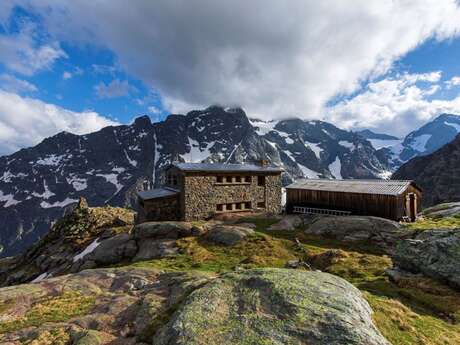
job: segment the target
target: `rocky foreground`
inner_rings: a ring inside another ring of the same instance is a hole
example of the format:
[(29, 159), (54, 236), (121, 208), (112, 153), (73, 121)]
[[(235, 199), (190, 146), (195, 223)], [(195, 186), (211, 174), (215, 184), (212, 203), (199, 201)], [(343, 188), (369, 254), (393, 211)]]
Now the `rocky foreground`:
[[(0, 320), (0, 344), (134, 344), (390, 344), (460, 344), (460, 303), (458, 258), (460, 219), (454, 211), (456, 204), (442, 206), (427, 212), (425, 220), (409, 226), (373, 217), (326, 217), (310, 219), (295, 217), (271, 218), (252, 216), (205, 222), (155, 222), (133, 225), (133, 212), (120, 208), (89, 208), (83, 199), (75, 209), (57, 223), (41, 241), (22, 256), (0, 260)], [(435, 212), (437, 216), (430, 218), (429, 212)]]

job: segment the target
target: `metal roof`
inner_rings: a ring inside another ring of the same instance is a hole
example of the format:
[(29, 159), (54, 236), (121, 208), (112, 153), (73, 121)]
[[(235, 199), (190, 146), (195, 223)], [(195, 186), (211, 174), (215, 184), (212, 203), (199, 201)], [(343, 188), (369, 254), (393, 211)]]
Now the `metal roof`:
[(153, 199), (166, 197), (173, 196), (179, 194), (179, 191), (171, 188), (157, 188), (159, 189), (154, 189), (142, 191), (139, 191), (138, 194), (139, 197), (144, 200), (148, 200)]
[(172, 165), (179, 169), (183, 171), (190, 172), (206, 171), (213, 172), (264, 172), (269, 173), (276, 172), (280, 173), (284, 171), (282, 168), (278, 167), (257, 165), (253, 164), (235, 164), (213, 163), (173, 163)]
[(413, 184), (413, 181), (409, 180), (351, 180), (317, 179), (307, 179), (298, 181), (286, 187), (288, 189), (299, 189), (323, 191), (351, 193), (388, 195), (398, 195), (405, 191), (409, 185)]

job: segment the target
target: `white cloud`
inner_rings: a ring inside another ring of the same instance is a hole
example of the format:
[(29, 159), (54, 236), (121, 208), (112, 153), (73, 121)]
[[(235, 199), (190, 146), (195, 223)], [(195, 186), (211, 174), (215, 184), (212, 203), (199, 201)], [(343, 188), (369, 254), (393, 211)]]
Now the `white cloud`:
[(177, 109), (214, 104), (239, 104), (258, 117), (280, 117), (296, 115), (315, 117), (323, 115), (324, 106), (332, 97), (354, 92), (363, 80), (376, 77), (388, 71), (394, 62), (428, 39), (443, 40), (457, 35), (460, 27), (460, 11), (456, 0), (427, 0), (381, 1), (355, 0), (351, 6), (349, 2), (339, 0), (311, 1), (244, 0), (226, 1), (205, 0), (149, 1), (138, 1), (127, 9), (126, 2), (121, 0), (56, 2), (52, 0), (29, 3), (42, 15), (48, 29), (56, 39), (97, 45), (112, 50), (117, 55), (117, 64), (162, 94), (166, 103)]
[(38, 71), (50, 68), (57, 59), (63, 58), (67, 57), (66, 53), (61, 49), (58, 42), (52, 42), (44, 44), (38, 44), (34, 36), (34, 26), (29, 24), (23, 26), (20, 32), (13, 34), (4, 34), (0, 35), (0, 62), (4, 64), (9, 70), (28, 76), (35, 74)]
[(33, 92), (37, 91), (37, 87), (31, 83), (25, 80), (20, 79), (12, 75), (8, 74), (1, 74), (0, 77), (0, 88), (5, 90), (8, 91), (16, 93), (29, 92)]
[(154, 106), (149, 106), (148, 109), (149, 112), (154, 115), (157, 115), (161, 113), (161, 111), (158, 107)]
[(450, 79), (446, 81), (445, 82), (447, 88), (449, 89), (453, 87), (453, 86), (457, 86), (460, 85), (460, 76), (455, 76)]
[[(455, 113), (460, 114), (460, 95), (453, 99), (447, 100), (433, 99), (432, 95), (441, 88), (437, 83), (441, 76), (430, 78), (428, 74), (404, 74), (374, 82), (369, 84), (366, 90), (349, 100), (342, 101), (329, 109), (329, 118), (347, 128), (366, 127), (375, 128), (393, 134), (401, 136), (423, 124), (427, 121), (442, 113)], [(428, 82), (428, 85), (423, 85), (419, 82)]]
[(119, 79), (115, 79), (108, 84), (101, 82), (97, 85), (94, 88), (98, 97), (101, 98), (111, 98), (127, 96), (132, 92), (136, 90), (136, 88), (130, 85), (127, 80), (121, 81)]
[(16, 94), (0, 90), (0, 154), (9, 154), (21, 148), (37, 144), (46, 137), (53, 135), (61, 131), (66, 131), (78, 134), (83, 134), (95, 131), (109, 125), (115, 125), (117, 123), (94, 112), (89, 111), (79, 112), (75, 112), (35, 99), (22, 97)]
[(64, 80), (68, 80), (68, 79), (72, 78), (72, 73), (68, 71), (64, 71), (62, 77)]

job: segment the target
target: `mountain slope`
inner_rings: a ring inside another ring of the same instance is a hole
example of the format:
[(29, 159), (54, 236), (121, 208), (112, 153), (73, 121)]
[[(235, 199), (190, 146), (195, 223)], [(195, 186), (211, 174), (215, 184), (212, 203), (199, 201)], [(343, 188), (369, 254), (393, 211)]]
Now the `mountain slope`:
[(379, 153), (388, 160), (391, 167), (395, 170), (404, 163), (415, 157), (420, 156), (427, 155), (437, 150), (454, 139), (460, 131), (460, 116), (451, 114), (441, 114), (435, 119), (407, 135), (402, 142), (390, 147), (381, 149)]
[(134, 206), (136, 190), (149, 186), (161, 184), (162, 168), (174, 161), (201, 162), (223, 162), (242, 163), (268, 159), (272, 164), (285, 167), (284, 183), (303, 177), (369, 178), (378, 176), (387, 169), (369, 142), (353, 133), (341, 130), (330, 124), (318, 121), (287, 120), (275, 123), (250, 122), (243, 110), (213, 106), (201, 111), (193, 111), (185, 115), (170, 115), (165, 121), (152, 124), (147, 116), (137, 118), (133, 124), (105, 128), (97, 132), (81, 136), (63, 132), (45, 140), (37, 146), (21, 150), (9, 156), (0, 157), (0, 219), (4, 220), (0, 236), (1, 256), (13, 255), (22, 251), (44, 235), (48, 231), (50, 224), (63, 214), (65, 208), (73, 204), (82, 196), (93, 206), (109, 205), (118, 206)]
[(460, 201), (460, 134), (454, 140), (437, 151), (428, 155), (414, 158), (399, 168), (392, 176), (393, 179), (413, 179), (423, 189), (423, 206), (430, 206), (441, 202), (456, 201)]

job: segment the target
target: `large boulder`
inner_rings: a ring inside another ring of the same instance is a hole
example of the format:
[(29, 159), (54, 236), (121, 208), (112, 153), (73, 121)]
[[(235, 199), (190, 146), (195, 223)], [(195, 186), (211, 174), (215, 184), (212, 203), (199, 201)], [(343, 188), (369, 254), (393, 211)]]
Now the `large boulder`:
[(123, 233), (104, 240), (89, 254), (82, 258), (82, 260), (89, 260), (93, 261), (98, 265), (107, 265), (112, 264), (119, 263), (125, 260), (133, 258), (136, 254), (138, 250), (136, 242), (132, 239), (131, 234)]
[(232, 246), (240, 242), (248, 236), (255, 233), (253, 229), (245, 227), (238, 226), (222, 225), (218, 225), (209, 230), (209, 232), (205, 235), (205, 239), (216, 244), (227, 246)]
[(327, 216), (319, 218), (306, 229), (305, 233), (317, 235), (336, 239), (348, 242), (365, 242), (374, 244), (383, 249), (391, 252), (400, 239), (410, 235), (412, 232), (405, 229), (398, 223), (387, 219), (368, 216)]
[(183, 237), (190, 236), (192, 233), (193, 225), (188, 222), (175, 222), (171, 221), (169, 222), (148, 222), (140, 224), (135, 227), (133, 232), (134, 236), (137, 240), (143, 240), (147, 238), (166, 239), (177, 239)]
[(460, 202), (453, 202), (449, 203), (445, 203), (441, 204), (428, 208), (423, 211), (423, 215), (427, 217), (434, 218), (438, 218), (451, 217), (460, 216)]
[(294, 230), (296, 229), (303, 224), (302, 218), (300, 216), (294, 215), (288, 215), (284, 217), (280, 220), (280, 221), (272, 225), (267, 229), (269, 230)]
[(371, 316), (372, 311), (359, 290), (341, 278), (326, 273), (279, 269), (257, 269), (236, 273), (231, 273), (224, 275), (192, 293), (185, 301), (184, 305), (173, 315), (169, 322), (158, 331), (153, 338), (153, 344), (159, 345), (174, 344), (280, 344), (339, 345), (348, 344), (385, 345), (389, 344), (374, 326)]
[(418, 234), (413, 238), (404, 240), (399, 243), (393, 256), (394, 265), (398, 268), (414, 273), (421, 273), (429, 277), (447, 282), (456, 288), (460, 288), (460, 229), (448, 230), (441, 230), (430, 230), (424, 231)]

